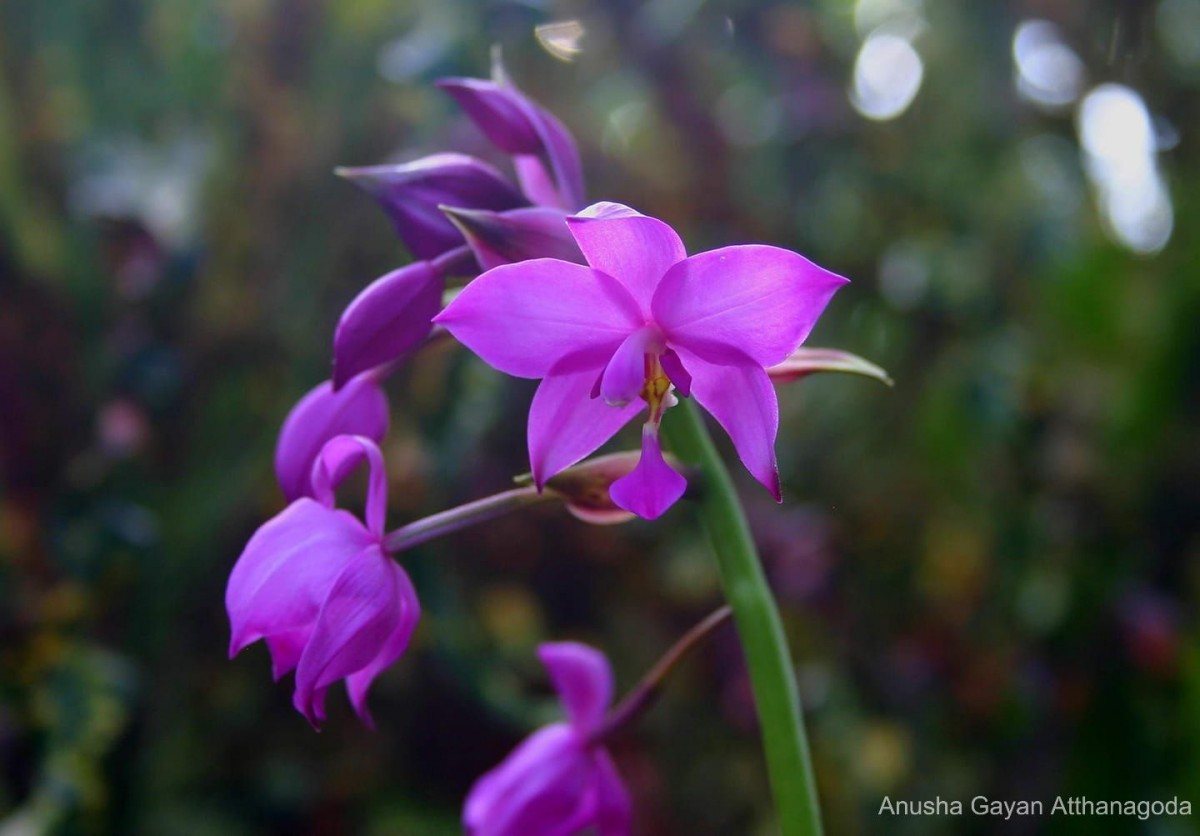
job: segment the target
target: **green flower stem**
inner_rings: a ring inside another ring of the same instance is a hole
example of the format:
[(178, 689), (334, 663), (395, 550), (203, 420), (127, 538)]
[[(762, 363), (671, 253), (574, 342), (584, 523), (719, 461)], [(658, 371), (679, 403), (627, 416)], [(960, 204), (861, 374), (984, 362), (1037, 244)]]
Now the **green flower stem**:
[(671, 450), (685, 463), (699, 469), (704, 479), (700, 515), (715, 552), (728, 602), (731, 606), (750, 675), (765, 751), (769, 778), (783, 836), (818, 836), (822, 831), (819, 805), (794, 671), (782, 623), (731, 479), (696, 406), (689, 400), (683, 400), (662, 427)]

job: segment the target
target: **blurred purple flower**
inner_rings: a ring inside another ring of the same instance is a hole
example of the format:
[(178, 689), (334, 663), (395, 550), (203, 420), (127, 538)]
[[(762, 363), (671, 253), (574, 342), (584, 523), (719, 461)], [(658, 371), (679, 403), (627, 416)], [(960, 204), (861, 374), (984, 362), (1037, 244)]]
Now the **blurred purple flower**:
[(793, 507), (782, 513), (777, 506), (764, 507), (767, 502), (747, 503), (747, 513), (767, 576), (774, 591), (781, 601), (799, 603), (816, 595), (826, 585), (835, 557), (832, 547), (829, 521), (823, 512), (808, 506)]
[(1127, 594), (1118, 602), (1117, 612), (1126, 648), (1134, 664), (1142, 670), (1158, 676), (1168, 676), (1177, 670), (1182, 647), (1179, 613), (1175, 604), (1170, 598), (1154, 590), (1138, 589)]
[(434, 319), (493, 367), (518, 377), (543, 378), (531, 405), (528, 438), (534, 481), (540, 488), (548, 478), (591, 453), (648, 406), (638, 467), (610, 487), (614, 503), (649, 520), (660, 515), (681, 496), (687, 483), (663, 458), (657, 432), (663, 413), (674, 402), (671, 387), (696, 398), (728, 432), (745, 467), (779, 500), (780, 491), (773, 447), (778, 425), (778, 402), (765, 368), (783, 361), (804, 340), (831, 297), (846, 280), (815, 265), (794, 252), (762, 245), (732, 246), (688, 257), (679, 236), (666, 224), (617, 203), (597, 203), (567, 221), (589, 267), (554, 259), (537, 259), (491, 269), (469, 285)]
[(314, 462), (327, 442), (339, 435), (359, 435), (378, 442), (386, 435), (390, 423), (387, 399), (373, 374), (361, 374), (335, 392), (332, 381), (326, 381), (308, 392), (290, 411), (283, 424), (278, 438), (275, 455), (275, 469), (278, 482), (289, 502), (304, 496), (312, 496), (310, 479)]
[(513, 751), (506, 760), (476, 781), (467, 798), (463, 815), (464, 828), (470, 836), (570, 836), (592, 827), (601, 836), (624, 836), (631, 832), (632, 809), (629, 795), (608, 752), (593, 738), (601, 728), (614, 689), (609, 664), (599, 651), (577, 643), (565, 642), (541, 645), (538, 652), (567, 711), (568, 722), (548, 726), (534, 733)]
[[(403, 653), (419, 620), (420, 605), (408, 576), (387, 554), (382, 545), (386, 502), (386, 476), (382, 455), (373, 440), (360, 436), (341, 435), (325, 444), (311, 469), (310, 496), (302, 496), (257, 530), (234, 566), (226, 589), (226, 607), (231, 626), (230, 658), (261, 638), (269, 648), (275, 680), (295, 669), (296, 677), (293, 703), (315, 728), (325, 719), (325, 692), (336, 680), (345, 679), (351, 703), (365, 724), (374, 727), (365, 699), (372, 680)], [(350, 513), (334, 508), (334, 490), (338, 482), (364, 458), (368, 462), (369, 476), (364, 523)]]

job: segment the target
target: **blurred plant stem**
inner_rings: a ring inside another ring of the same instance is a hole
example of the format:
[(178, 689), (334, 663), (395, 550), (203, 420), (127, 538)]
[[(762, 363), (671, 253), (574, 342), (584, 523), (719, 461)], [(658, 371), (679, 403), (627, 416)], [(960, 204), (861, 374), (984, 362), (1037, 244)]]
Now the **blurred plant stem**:
[[(0, 228), (8, 240), (0, 242), (12, 247), (18, 264), (31, 275), (56, 279), (61, 276), (62, 254), (66, 249), (63, 239), (63, 230), (58, 218), (31, 186), (26, 173), (31, 164), (23, 156), (20, 127), (24, 121), (21, 116), (20, 104), (10, 92), (8, 85), (0, 83)], [(4, 66), (7, 58), (4, 40), (0, 36), (0, 66)]]
[(776, 810), (782, 836), (811, 836), (822, 833), (820, 811), (794, 671), (781, 620), (731, 478), (694, 403), (686, 399), (673, 411), (675, 418), (662, 426), (672, 451), (686, 463), (699, 469), (704, 477), (701, 518), (712, 545), (749, 670)]

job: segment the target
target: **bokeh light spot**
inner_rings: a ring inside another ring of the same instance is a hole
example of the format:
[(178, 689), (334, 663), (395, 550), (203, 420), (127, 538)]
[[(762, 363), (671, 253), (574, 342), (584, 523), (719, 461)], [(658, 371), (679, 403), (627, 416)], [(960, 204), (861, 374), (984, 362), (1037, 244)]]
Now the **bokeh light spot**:
[(920, 87), (923, 77), (923, 65), (920, 57), (908, 40), (895, 34), (883, 32), (871, 35), (862, 45), (855, 64), (851, 102), (862, 115), (875, 120), (888, 120), (899, 116), (910, 106)]

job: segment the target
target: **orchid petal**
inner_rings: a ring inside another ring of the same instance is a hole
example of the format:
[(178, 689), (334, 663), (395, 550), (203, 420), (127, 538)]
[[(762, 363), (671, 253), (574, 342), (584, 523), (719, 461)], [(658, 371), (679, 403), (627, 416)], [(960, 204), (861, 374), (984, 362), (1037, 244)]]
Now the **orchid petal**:
[[(264, 640), (268, 647), (272, 660), (272, 678), (276, 681), (296, 667), (311, 634), (311, 625), (302, 628), (265, 636)], [(313, 610), (313, 618), (319, 609), (319, 607)]]
[(848, 281), (823, 269), (794, 252), (764, 245), (742, 245), (722, 248), (692, 256), (668, 269), (655, 293), (651, 305), (655, 321), (663, 328), (671, 347), (683, 347), (712, 363), (736, 363), (738, 354), (747, 355), (761, 366), (777, 364), (802, 343), (836, 290)]
[[(373, 542), (372, 536), (354, 516), (345, 511), (328, 508), (309, 498), (300, 498), (259, 528), (246, 546), (231, 572), (226, 591), (226, 606), (232, 630), (230, 656), (234, 656), (247, 645), (261, 638), (302, 629), (312, 622), (335, 579), (350, 561)], [(276, 669), (290, 669), (286, 639), (280, 639)]]
[(608, 752), (601, 748), (592, 753), (595, 763), (596, 825), (599, 836), (628, 836), (632, 831), (632, 803), (629, 793)]
[(524, 205), (528, 202), (499, 171), (481, 160), (463, 154), (443, 153), (429, 156), (401, 165), (387, 165), (338, 169), (337, 173), (351, 181), (376, 199), (392, 219), (399, 237), (417, 259), (431, 259), (461, 244), (460, 235), (436, 207), (443, 204), (493, 210), (504, 210)]
[(570, 230), (591, 267), (611, 275), (623, 284), (637, 300), (644, 316), (649, 317), (655, 289), (670, 267), (687, 258), (686, 250), (679, 236), (670, 226), (658, 219), (643, 215), (623, 204), (600, 202), (567, 219)]
[(397, 604), (399, 615), (395, 628), (384, 643), (375, 658), (365, 667), (347, 677), (346, 682), (351, 703), (358, 715), (369, 728), (374, 728), (375, 724), (366, 703), (369, 688), (376, 677), (399, 658), (407, 648), (420, 617), (420, 604), (414, 588), (406, 572), (396, 562), (388, 561), (389, 569), (393, 575), (395, 586), (398, 591)]
[(369, 469), (365, 516), (367, 530), (377, 537), (382, 537), (386, 511), (387, 475), (382, 453), (375, 442), (363, 436), (341, 435), (326, 443), (314, 462), (311, 479), (314, 498), (331, 508), (334, 503), (334, 490), (363, 459), (367, 461)]
[(682, 396), (686, 397), (690, 395), (692, 378), (674, 350), (667, 350), (660, 357), (660, 362), (666, 375)]
[(391, 561), (376, 544), (360, 552), (339, 574), (321, 607), (312, 634), (299, 662), (296, 672), (295, 707), (315, 725), (322, 716), (313, 698), (335, 681), (362, 670), (372, 663), (395, 632), (400, 619), (399, 591), (395, 574), (390, 567)]
[(530, 103), (531, 118), (539, 135), (544, 151), (550, 162), (560, 198), (558, 206), (572, 212), (584, 203), (585, 191), (582, 165), (577, 145), (571, 133), (559, 119), (548, 111)]
[(340, 388), (344, 383), (357, 374), (400, 359), (422, 344), (432, 328), (431, 320), (441, 307), (443, 278), (430, 262), (418, 261), (387, 274), (373, 282), (357, 296), (343, 312), (336, 329), (334, 339), (334, 386)]
[(646, 381), (646, 355), (656, 341), (661, 341), (661, 336), (656, 327), (648, 326), (639, 329), (631, 334), (615, 351), (604, 370), (601, 380), (599, 393), (606, 404), (613, 406), (622, 406), (639, 397)]
[[(635, 519), (635, 515), (615, 505), (609, 493), (611, 483), (631, 472), (636, 466), (641, 456), (641, 449), (622, 451), (588, 459), (568, 468), (546, 480), (545, 487), (561, 495), (569, 513), (582, 521), (595, 525), (610, 525), (623, 523)], [(515, 479), (520, 484), (532, 484), (532, 473)], [(668, 462), (674, 466), (678, 463), (668, 456)]]
[(601, 726), (613, 695), (613, 675), (608, 660), (600, 651), (576, 642), (543, 643), (538, 649), (538, 656), (546, 668), (565, 707), (572, 726), (583, 739)]
[[(319, 728), (319, 723), (326, 721), (326, 711), (325, 706), (326, 698), (329, 686), (325, 686), (313, 691), (308, 701), (310, 706), (311, 716), (306, 715), (306, 719), (308, 719), (315, 729)], [(295, 707), (296, 698), (295, 693), (293, 696), (293, 704)]]
[(278, 482), (289, 501), (310, 494), (310, 476), (313, 462), (326, 442), (337, 435), (357, 434), (379, 441), (386, 435), (389, 423), (389, 413), (387, 400), (377, 381), (369, 374), (355, 377), (337, 391), (328, 381), (312, 389), (290, 411), (280, 431), (275, 454), (275, 469)]
[(640, 326), (636, 305), (625, 289), (612, 278), (586, 267), (554, 259), (538, 259), (496, 267), (474, 280), (434, 319), (486, 362), (501, 371), (520, 377), (535, 378), (546, 376), (556, 366), (565, 372), (594, 367), (598, 370), (627, 335)]
[(584, 264), (583, 256), (570, 234), (565, 221), (565, 212), (554, 208), (533, 207), (497, 212), (449, 207), (442, 207), (443, 212), (453, 221), (471, 247), (480, 266), (485, 270), (498, 266), (544, 257)]
[(540, 490), (549, 478), (593, 452), (607, 441), (645, 407), (644, 401), (634, 401), (622, 407), (609, 406), (599, 399), (590, 396), (598, 371), (593, 369), (579, 372), (553, 373), (547, 376), (538, 387), (531, 404), (528, 423), (528, 443), (534, 482)]
[(573, 730), (565, 724), (556, 724), (539, 730), (527, 738), (499, 765), (476, 781), (469, 792), (464, 808), (463, 825), (470, 836), (571, 836), (587, 824), (588, 783), (591, 776), (590, 760)]
[(511, 157), (523, 193), (537, 206), (568, 211), (562, 206), (563, 200), (556, 186), (553, 178), (540, 157), (530, 154), (522, 154)]
[(775, 391), (767, 374), (756, 362), (744, 357), (738, 365), (719, 366), (708, 363), (681, 350), (681, 358), (692, 374), (692, 395), (719, 423), (730, 437), (739, 456), (749, 472), (768, 489), (777, 501), (781, 501), (781, 491), (775, 453), (775, 443), (779, 421), (778, 404)]
[(645, 519), (656, 519), (672, 506), (684, 493), (687, 483), (685, 478), (671, 467), (664, 459), (655, 426), (648, 425), (643, 429), (642, 444), (642, 455), (637, 466), (630, 474), (615, 481), (610, 488), (610, 495), (616, 505), (632, 512)]

